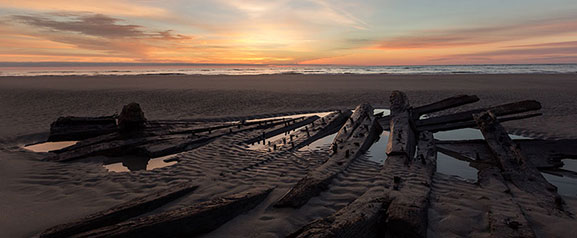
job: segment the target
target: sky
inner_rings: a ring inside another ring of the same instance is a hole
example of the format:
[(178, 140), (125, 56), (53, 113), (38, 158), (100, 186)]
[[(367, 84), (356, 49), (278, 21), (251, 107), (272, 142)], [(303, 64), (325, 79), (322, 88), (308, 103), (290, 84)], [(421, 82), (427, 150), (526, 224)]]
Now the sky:
[(473, 64), (577, 63), (577, 0), (358, 0), (354, 1), (336, 0), (237, 0), (91, 0), (0, 0), (0, 62), (119, 62), (142, 63), (263, 64), (331, 64), (354, 65), (428, 65)]

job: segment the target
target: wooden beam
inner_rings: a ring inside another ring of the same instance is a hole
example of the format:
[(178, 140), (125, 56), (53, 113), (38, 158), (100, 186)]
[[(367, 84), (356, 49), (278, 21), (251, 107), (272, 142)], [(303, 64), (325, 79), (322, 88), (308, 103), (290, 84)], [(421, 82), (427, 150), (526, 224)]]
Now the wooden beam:
[(48, 229), (39, 236), (42, 238), (46, 238), (67, 237), (94, 229), (115, 224), (136, 216), (149, 212), (191, 192), (195, 190), (199, 186), (183, 183), (157, 192), (133, 199), (125, 203), (118, 205), (106, 210), (89, 215), (86, 217), (74, 222), (58, 225)]
[[(437, 124), (417, 126), (417, 130), (422, 131), (429, 131), (433, 132), (446, 131), (467, 128), (477, 128), (477, 123), (473, 120), (468, 121), (456, 122), (442, 124)], [(498, 119), (503, 122), (526, 119), (535, 117), (543, 115), (542, 113), (535, 113), (531, 114), (505, 117)]]
[(441, 124), (445, 124), (457, 122), (468, 121), (473, 120), (473, 114), (480, 113), (486, 111), (491, 111), (497, 116), (502, 116), (521, 113), (537, 110), (541, 109), (541, 104), (534, 100), (524, 100), (526, 101), (515, 102), (487, 108), (477, 109), (452, 114), (448, 115), (424, 119), (420, 120), (415, 123), (417, 127), (421, 127), (426, 125)]
[[(517, 140), (513, 140), (519, 147), (521, 151), (531, 163), (534, 166), (540, 169), (545, 169), (558, 168), (564, 165), (561, 159), (577, 158), (577, 140), (573, 139), (563, 140), (551, 140), (529, 139), (519, 139)], [(484, 140), (468, 140), (464, 141), (437, 141), (437, 147), (440, 152), (446, 153), (452, 156), (457, 154), (470, 161), (476, 161), (486, 163), (493, 163), (493, 156), (488, 146)]]
[(424, 114), (437, 112), (440, 111), (472, 103), (479, 101), (479, 98), (475, 95), (460, 95), (448, 98), (447, 98), (440, 101), (425, 105), (413, 108), (413, 114), (418, 117)]
[(384, 215), (384, 210), (387, 206), (382, 188), (377, 187), (369, 190), (354, 201), (330, 216), (316, 220), (287, 236), (287, 238), (306, 238), (310, 237), (321, 238), (331, 238), (335, 237), (346, 238), (360, 238), (379, 237), (379, 231)]
[(413, 129), (412, 120), (413, 116), (411, 115), (410, 106), (407, 97), (403, 92), (397, 91), (393, 91), (390, 98), (391, 109), (390, 126), (390, 134), (386, 149), (387, 155), (403, 154), (410, 158), (413, 157), (415, 149), (415, 132)]
[(306, 125), (306, 129), (302, 129), (289, 134), (289, 139), (292, 134), (293, 139), (288, 143), (283, 143), (283, 140), (281, 139), (275, 141), (271, 141), (270, 145), (267, 147), (272, 151), (276, 148), (281, 151), (285, 151), (296, 150), (313, 142), (325, 136), (335, 133), (345, 124), (347, 119), (351, 116), (352, 112), (348, 110), (341, 112), (335, 112), (318, 119), (311, 123)]
[(422, 132), (419, 136), (418, 152), (416, 158), (408, 157), (404, 154), (395, 154), (388, 157), (381, 172), (384, 180), (386, 199), (390, 204), (386, 212), (385, 229), (387, 234), (391, 234), (394, 237), (426, 237), (428, 218), (429, 194), (430, 194), (433, 176), (436, 170), (436, 154), (435, 141), (431, 132)]
[(380, 134), (382, 130), (376, 121), (373, 115), (373, 108), (367, 104), (362, 104), (357, 107), (352, 115), (338, 133), (333, 142), (331, 156), (325, 163), (311, 171), (283, 196), (275, 205), (277, 207), (292, 207), (297, 208), (307, 203), (309, 199), (317, 195), (322, 191), (328, 188), (328, 186), (333, 178), (347, 168), (353, 160), (368, 149)]
[(518, 189), (534, 197), (536, 202), (550, 213), (559, 213), (567, 215), (562, 197), (557, 192), (557, 188), (546, 180), (539, 171), (523, 153), (517, 144), (513, 142), (506, 131), (501, 125), (492, 111), (488, 111), (473, 115), (484, 137), (488, 146), (494, 157), (498, 163), (502, 174), (505, 180), (509, 181)]
[(237, 216), (253, 208), (263, 201), (273, 189), (271, 188), (260, 188), (249, 190), (245, 192), (201, 202), (191, 206), (133, 219), (128, 221), (108, 226), (72, 236), (77, 238), (82, 237), (86, 238), (123, 237), (145, 238), (162, 237), (188, 237), (197, 235), (211, 231)]

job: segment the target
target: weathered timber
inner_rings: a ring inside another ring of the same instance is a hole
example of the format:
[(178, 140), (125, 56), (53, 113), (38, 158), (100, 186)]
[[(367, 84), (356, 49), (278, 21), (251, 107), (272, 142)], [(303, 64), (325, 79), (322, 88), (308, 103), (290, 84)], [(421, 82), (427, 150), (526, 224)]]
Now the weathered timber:
[(457, 122), (468, 121), (473, 120), (473, 114), (480, 113), (486, 111), (491, 111), (497, 116), (502, 116), (521, 113), (537, 110), (541, 109), (541, 104), (534, 100), (527, 100), (523, 101), (505, 104), (488, 108), (476, 109), (452, 114), (443, 116), (435, 117), (419, 120), (415, 122), (416, 126), (419, 127), (426, 125), (441, 124), (445, 124)]
[[(469, 128), (477, 128), (477, 123), (473, 120), (469, 120), (471, 121), (455, 122), (451, 123), (439, 124), (427, 125), (417, 126), (417, 131), (429, 131), (433, 132), (446, 131), (458, 129)], [(531, 114), (498, 118), (500, 122), (504, 122), (531, 118), (543, 115), (542, 113), (533, 113)]]
[(48, 141), (58, 141), (77, 140), (81, 140), (114, 132), (118, 130), (115, 116), (93, 117), (75, 117), (69, 116), (59, 118), (51, 124)]
[(164, 136), (143, 137), (120, 139), (78, 147), (62, 152), (50, 157), (45, 158), (46, 161), (65, 162), (97, 155), (109, 155), (116, 156), (130, 154), (137, 154), (137, 147), (147, 143), (156, 142), (182, 137), (182, 135), (166, 135)]
[[(140, 131), (136, 134), (128, 135), (125, 133), (113, 133), (85, 140), (78, 143), (63, 150), (56, 151), (56, 155), (44, 159), (50, 161), (65, 162), (96, 155), (110, 155), (115, 156), (129, 154), (143, 155), (155, 157), (167, 155), (199, 147), (206, 144), (219, 137), (230, 134), (229, 125), (221, 125), (208, 128), (195, 128), (190, 130), (196, 132), (191, 135), (180, 130), (176, 131), (164, 131), (160, 129), (153, 131), (144, 130)], [(234, 133), (267, 128), (276, 126), (283, 125), (282, 121), (276, 120), (264, 125), (255, 122), (234, 131)]]
[(428, 113), (432, 113), (464, 105), (477, 102), (480, 99), (475, 95), (459, 95), (453, 97), (447, 98), (440, 101), (425, 105), (413, 108), (413, 114), (417, 117)]
[(531, 238), (536, 236), (530, 224), (522, 210), (511, 194), (511, 191), (501, 173), (499, 168), (492, 166), (481, 167), (478, 173), (479, 178), (478, 180), (479, 186), (483, 189), (488, 191), (485, 198), (489, 200), (488, 215), (488, 219), (491, 237), (516, 237)]
[(328, 217), (319, 219), (312, 222), (293, 233), (287, 236), (287, 238), (306, 238), (310, 237), (321, 238), (331, 238), (335, 237), (346, 238), (360, 238), (379, 237), (380, 233), (379, 229), (384, 216), (384, 210), (388, 204), (386, 203), (383, 189), (376, 187), (369, 190), (354, 201)]
[(293, 141), (294, 147), (288, 144), (284, 144), (282, 138), (275, 141), (271, 141), (271, 145), (268, 145), (269, 148), (274, 147), (281, 151), (286, 150), (296, 150), (319, 139), (323, 137), (337, 132), (351, 115), (353, 113), (349, 110), (341, 112), (334, 112), (316, 120), (312, 123), (307, 125), (307, 129), (302, 129), (291, 134), (293, 137)]
[(333, 178), (347, 168), (354, 159), (367, 150), (380, 134), (382, 130), (376, 121), (373, 115), (373, 108), (367, 104), (360, 104), (355, 111), (338, 133), (333, 142), (333, 153), (325, 163), (311, 171), (283, 196), (275, 205), (277, 207), (292, 207), (297, 208), (307, 203), (309, 199), (317, 195), (327, 188)]
[(39, 236), (42, 238), (68, 237), (79, 233), (106, 226), (112, 225), (153, 210), (167, 203), (185, 195), (195, 190), (199, 186), (183, 183), (158, 192), (141, 197), (136, 198), (127, 202), (103, 211), (92, 214), (86, 217), (74, 222), (58, 225), (48, 229)]
[(245, 192), (218, 198), (196, 204), (191, 206), (133, 219), (120, 223), (93, 230), (72, 236), (73, 237), (88, 237), (92, 238), (109, 237), (133, 237), (137, 238), (158, 237), (190, 237), (211, 231), (237, 216), (253, 208), (263, 201), (273, 189), (271, 188), (261, 188), (257, 189), (252, 189)]
[[(512, 140), (518, 145), (522, 152), (532, 165), (540, 169), (557, 168), (564, 166), (562, 159), (573, 159), (577, 158), (577, 140), (573, 139), (559, 140), (522, 139)], [(437, 141), (437, 147), (439, 151), (467, 161), (479, 161), (485, 163), (493, 163), (492, 155), (488, 146), (484, 140), (466, 140), (464, 141)]]
[[(291, 124), (290, 125), (279, 128), (274, 128), (271, 130), (264, 132), (264, 139), (268, 138), (293, 130), (311, 123), (311, 122), (315, 121), (320, 118), (317, 116), (310, 116), (312, 117), (301, 118), (303, 119), (299, 121), (295, 121)], [(262, 135), (258, 136), (245, 141), (244, 143), (249, 144), (251, 144), (263, 140)]]
[(413, 128), (413, 122), (409, 103), (407, 97), (403, 92), (397, 91), (393, 91), (390, 97), (391, 112), (390, 123), (390, 134), (386, 149), (387, 155), (404, 154), (409, 158), (413, 157), (415, 149), (415, 132)]
[(565, 211), (563, 198), (556, 192), (557, 188), (546, 180), (539, 171), (527, 158), (516, 143), (511, 140), (506, 131), (499, 123), (494, 113), (490, 111), (485, 111), (474, 116), (491, 152), (498, 163), (504, 178), (520, 190), (533, 196), (537, 202), (542, 207), (551, 213), (558, 213), (561, 215), (568, 215)]
[(390, 202), (386, 212), (385, 225), (385, 232), (393, 237), (426, 237), (428, 218), (429, 197), (434, 173), (436, 170), (436, 156), (435, 141), (431, 132), (423, 132), (419, 134), (418, 150), (415, 158), (409, 157), (405, 154), (394, 154), (389, 156), (385, 162), (381, 175), (384, 179), (385, 192), (386, 200)]
[(141, 108), (139, 104), (133, 102), (123, 106), (122, 110), (118, 118), (118, 127), (121, 132), (130, 132), (143, 129), (147, 120), (144, 115), (144, 113)]

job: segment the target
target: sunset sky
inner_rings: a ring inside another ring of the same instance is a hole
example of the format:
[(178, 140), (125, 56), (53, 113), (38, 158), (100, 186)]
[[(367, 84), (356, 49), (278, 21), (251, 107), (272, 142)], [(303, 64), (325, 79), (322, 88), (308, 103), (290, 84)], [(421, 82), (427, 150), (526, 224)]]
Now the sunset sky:
[(361, 0), (357, 1), (323, 0), (272, 1), (268, 0), (165, 0), (161, 1), (147, 0), (71, 0), (0, 0), (0, 62), (121, 62), (286, 64), (402, 65), (524, 63), (577, 63), (577, 0)]

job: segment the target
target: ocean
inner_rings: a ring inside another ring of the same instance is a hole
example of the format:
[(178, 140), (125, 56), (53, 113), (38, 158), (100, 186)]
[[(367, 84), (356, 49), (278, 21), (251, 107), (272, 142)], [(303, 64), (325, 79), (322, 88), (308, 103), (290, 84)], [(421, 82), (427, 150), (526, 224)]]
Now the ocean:
[(450, 65), (406, 66), (352, 66), (330, 65), (227, 65), (205, 64), (179, 64), (97, 63), (0, 63), (0, 76), (63, 76), (70, 75), (83, 76), (106, 75), (264, 75), (287, 74), (558, 74), (577, 74), (577, 64), (540, 64), (496, 65)]

